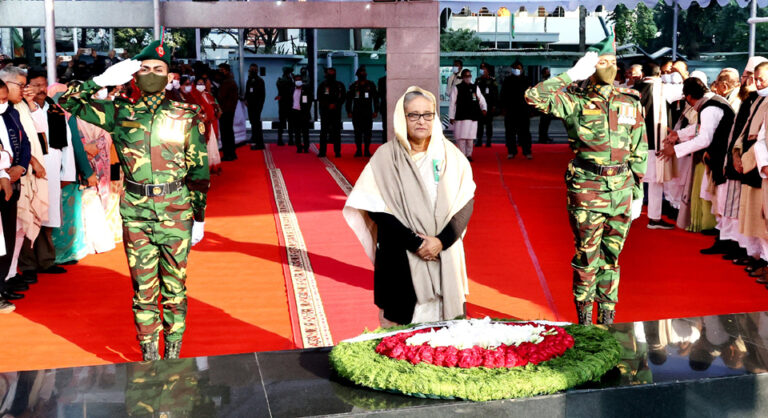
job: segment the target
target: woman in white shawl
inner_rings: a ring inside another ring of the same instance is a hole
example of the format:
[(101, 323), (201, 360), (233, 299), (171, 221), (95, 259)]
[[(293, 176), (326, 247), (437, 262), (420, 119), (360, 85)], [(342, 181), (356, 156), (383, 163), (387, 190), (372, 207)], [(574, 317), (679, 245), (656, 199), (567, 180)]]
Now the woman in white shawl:
[(374, 302), (380, 309), (379, 317), (382, 326), (449, 319), (465, 314), (465, 296), (467, 292), (467, 274), (462, 240), (473, 209), (475, 187), (469, 162), (457, 148), (444, 137), (434, 95), (417, 87), (410, 87), (397, 103), (394, 115), (394, 127), (396, 138), (380, 147), (363, 170), (344, 207), (344, 217), (361, 242), (374, 267)]

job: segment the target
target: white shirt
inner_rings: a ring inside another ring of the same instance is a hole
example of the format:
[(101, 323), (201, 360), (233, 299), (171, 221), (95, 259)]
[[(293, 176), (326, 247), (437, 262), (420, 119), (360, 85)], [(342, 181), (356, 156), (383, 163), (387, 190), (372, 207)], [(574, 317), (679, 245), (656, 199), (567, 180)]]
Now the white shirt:
[(756, 143), (752, 146), (754, 147), (755, 157), (760, 176), (763, 178), (768, 178), (762, 171), (763, 167), (768, 166), (768, 148), (766, 148), (765, 137), (765, 124), (760, 129)]
[(293, 96), (293, 107), (291, 107), (295, 110), (301, 110), (301, 101), (302, 89), (297, 87), (294, 91)]
[[(0, 152), (0, 178), (10, 178), (9, 174), (4, 170), (9, 168), (12, 162), (13, 155), (13, 151), (12, 147), (6, 126), (2, 117), (0, 115), (0, 142), (2, 143), (3, 151), (5, 152)], [(6, 167), (5, 160), (6, 155), (9, 159)]]
[(674, 146), (675, 152), (678, 158), (688, 155), (700, 150), (707, 148), (712, 142), (714, 133), (724, 114), (722, 109), (714, 106), (709, 106), (702, 111), (699, 115), (700, 125), (692, 124), (678, 132), (681, 143)]

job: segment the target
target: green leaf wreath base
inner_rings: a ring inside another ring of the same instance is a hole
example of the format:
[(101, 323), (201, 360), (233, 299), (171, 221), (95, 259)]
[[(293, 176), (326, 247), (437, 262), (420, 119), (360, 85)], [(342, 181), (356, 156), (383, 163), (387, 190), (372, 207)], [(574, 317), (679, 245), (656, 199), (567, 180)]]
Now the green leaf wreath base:
[[(378, 390), (391, 391), (419, 397), (456, 398), (479, 401), (524, 397), (555, 393), (591, 381), (597, 380), (619, 363), (621, 350), (619, 342), (606, 330), (593, 326), (568, 325), (563, 328), (574, 337), (574, 346), (563, 355), (537, 365), (529, 364), (523, 367), (490, 369), (483, 367), (467, 369), (442, 367), (424, 363), (414, 365), (405, 360), (397, 360), (376, 353), (375, 349), (381, 339), (350, 343), (340, 343), (330, 352), (330, 363), (339, 375), (357, 384)], [(392, 328), (375, 332), (386, 332), (398, 328)]]

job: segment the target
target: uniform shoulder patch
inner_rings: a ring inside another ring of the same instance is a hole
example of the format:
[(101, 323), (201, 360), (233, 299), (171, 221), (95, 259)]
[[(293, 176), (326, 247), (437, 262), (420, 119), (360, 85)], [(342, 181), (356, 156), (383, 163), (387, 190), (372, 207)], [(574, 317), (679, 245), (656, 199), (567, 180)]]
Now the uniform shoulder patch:
[(642, 96), (640, 92), (634, 89), (627, 88), (621, 87), (616, 87), (616, 90), (620, 93), (631, 96), (639, 100)]
[(188, 110), (194, 113), (196, 113), (201, 109), (198, 105), (190, 103), (175, 101), (171, 100), (171, 105), (177, 108)]

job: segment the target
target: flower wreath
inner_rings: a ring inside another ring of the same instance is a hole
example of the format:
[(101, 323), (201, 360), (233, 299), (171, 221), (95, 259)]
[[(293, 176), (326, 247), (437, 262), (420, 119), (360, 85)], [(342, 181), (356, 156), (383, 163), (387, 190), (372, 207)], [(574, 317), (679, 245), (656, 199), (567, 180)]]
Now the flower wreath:
[[(415, 330), (386, 337), (355, 342), (341, 342), (330, 352), (330, 363), (340, 376), (357, 384), (378, 390), (397, 392), (413, 396), (481, 401), (532, 396), (557, 392), (597, 379), (619, 363), (621, 350), (620, 343), (603, 328), (592, 326), (569, 325), (564, 327), (546, 327), (550, 343), (534, 349), (527, 343), (490, 349), (475, 347), (458, 350), (454, 347), (405, 346), (403, 341), (421, 332), (429, 332), (431, 328)], [(378, 334), (415, 327), (410, 325), (373, 331)], [(503, 365), (499, 351), (504, 355)]]

